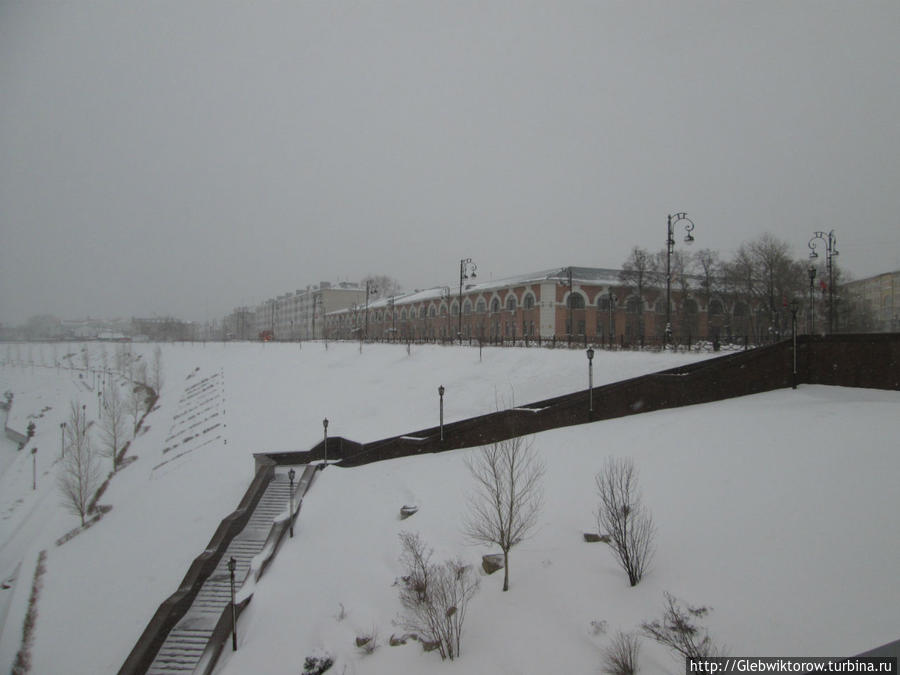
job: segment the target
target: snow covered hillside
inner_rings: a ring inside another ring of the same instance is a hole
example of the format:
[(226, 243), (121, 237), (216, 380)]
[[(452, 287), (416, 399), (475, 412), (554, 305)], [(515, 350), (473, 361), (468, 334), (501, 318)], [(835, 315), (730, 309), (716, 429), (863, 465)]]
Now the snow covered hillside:
[[(355, 635), (375, 627), (385, 643), (400, 607), (394, 580), (400, 574), (398, 531), (418, 530), (441, 558), (456, 554), (475, 564), (487, 550), (466, 545), (459, 530), (470, 480), (462, 460), (471, 450), (323, 472), (306, 498), (294, 539), (286, 541), (239, 624), (239, 652), (225, 654), (219, 672), (297, 673), (314, 649), (330, 650), (346, 673), (442, 672), (560, 672), (597, 672), (600, 649), (614, 631), (660, 615), (663, 591), (715, 609), (707, 622), (714, 637), (736, 654), (827, 654), (856, 652), (895, 638), (900, 630), (900, 594), (895, 583), (900, 535), (895, 479), (900, 474), (898, 392), (804, 388), (553, 431), (534, 438), (548, 468), (544, 487), (546, 504), (537, 534), (511, 553), (511, 592), (502, 595), (498, 577), (486, 577), (470, 608), (460, 660), (449, 666), (412, 643), (361, 656), (353, 644)], [(437, 385), (444, 386), (447, 422), (586, 387), (587, 365), (583, 351), (516, 349), (478, 349), (393, 345), (319, 344), (162, 345), (164, 380), (160, 399), (129, 453), (140, 458), (117, 474), (100, 502), (114, 507), (98, 524), (59, 547), (54, 541), (79, 522), (61, 508), (55, 481), (61, 429), (70, 400), (96, 413), (97, 394), (69, 371), (56, 371), (49, 345), (31, 347), (34, 366), (4, 364), (0, 370), (0, 389), (14, 391), (13, 417), (41, 413), (33, 443), (20, 453), (6, 440), (0, 450), (0, 575), (17, 578), (0, 596), (0, 667), (8, 669), (17, 651), (38, 551), (48, 551), (32, 657), (35, 673), (115, 673), (156, 608), (175, 588), (224, 515), (233, 510), (253, 475), (252, 452), (308, 449), (321, 438), (323, 417), (330, 419), (329, 433), (366, 442), (437, 423)], [(659, 528), (655, 564), (639, 587), (631, 589), (604, 544), (583, 544), (581, 534), (596, 528), (594, 474), (606, 455), (633, 456), (641, 472), (641, 486)], [(705, 356), (598, 352), (594, 360), (595, 386), (674, 366)], [(641, 654), (645, 672), (674, 671), (681, 667), (647, 642)], [(402, 523), (396, 517), (401, 504), (418, 503), (420, 512)], [(38, 490), (31, 490), (31, 446), (37, 446)], [(154, 345), (133, 345), (148, 361)], [(92, 344), (92, 362), (100, 363), (102, 345)], [(606, 635), (591, 626), (603, 620), (608, 628)], [(335, 621), (342, 602), (348, 615)]]

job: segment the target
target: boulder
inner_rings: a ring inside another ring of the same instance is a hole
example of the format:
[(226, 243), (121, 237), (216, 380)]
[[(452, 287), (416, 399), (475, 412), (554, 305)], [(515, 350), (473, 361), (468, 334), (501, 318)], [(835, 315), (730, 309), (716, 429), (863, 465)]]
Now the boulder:
[(400, 516), (401, 520), (409, 517), (413, 515), (418, 511), (418, 507), (413, 505), (403, 505), (400, 510)]
[(371, 642), (373, 636), (358, 636), (355, 640), (357, 648), (360, 648)]
[(585, 542), (592, 543), (600, 542), (603, 543), (609, 543), (610, 539), (609, 535), (602, 535), (594, 533), (584, 533), (583, 537)]
[(389, 639), (389, 646), (397, 646), (404, 645), (409, 639), (415, 640), (417, 636), (413, 633), (405, 633), (398, 636), (393, 633)]
[(504, 567), (504, 558), (503, 554), (488, 554), (483, 556), (482, 567), (487, 574), (491, 574)]

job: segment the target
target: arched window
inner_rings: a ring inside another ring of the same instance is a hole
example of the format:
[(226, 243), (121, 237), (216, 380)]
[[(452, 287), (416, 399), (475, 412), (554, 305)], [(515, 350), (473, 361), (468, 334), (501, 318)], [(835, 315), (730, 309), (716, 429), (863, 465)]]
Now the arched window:
[(686, 298), (683, 303), (683, 309), (686, 314), (698, 314), (698, 305), (695, 299), (691, 298)]
[(665, 298), (661, 298), (655, 303), (654, 310), (659, 314), (666, 314), (666, 303)]
[(472, 305), (470, 300), (466, 299), (463, 304), (463, 314), (468, 315), (472, 313)]
[(401, 321), (406, 321), (407, 319), (407, 311), (408, 310), (404, 309), (400, 311), (400, 317)]
[(609, 294), (601, 294), (597, 300), (597, 304), (598, 310), (608, 312), (610, 308), (610, 298)]
[(529, 310), (534, 308), (535, 304), (535, 299), (533, 294), (529, 293), (525, 295), (523, 301), (523, 305), (524, 309)]
[(437, 311), (435, 305), (431, 305), (429, 309), (429, 315), (430, 317), (434, 317), (437, 315)]
[(712, 298), (709, 303), (708, 312), (711, 315), (722, 315), (724, 311), (723, 305), (720, 299), (716, 298)]
[(447, 305), (442, 303), (440, 306), (440, 313), (442, 316), (446, 316), (448, 312)]
[(640, 313), (642, 304), (640, 298), (633, 296), (627, 299), (626, 304), (626, 312), (628, 313), (635, 314)]
[(517, 303), (516, 299), (514, 295), (507, 296), (506, 305), (506, 309), (511, 312), (515, 311), (517, 307)]
[(575, 293), (571, 293), (568, 298), (568, 306), (573, 309), (585, 309), (585, 302), (583, 297), (579, 294)]
[(459, 305), (457, 301), (453, 301), (451, 305), (451, 310), (450, 310), (452, 315), (457, 316), (459, 313)]
[(500, 311), (500, 302), (498, 298), (493, 298), (491, 302), (491, 311), (492, 313), (496, 313)]
[(476, 313), (486, 313), (486, 301), (482, 298), (478, 298), (476, 305)]

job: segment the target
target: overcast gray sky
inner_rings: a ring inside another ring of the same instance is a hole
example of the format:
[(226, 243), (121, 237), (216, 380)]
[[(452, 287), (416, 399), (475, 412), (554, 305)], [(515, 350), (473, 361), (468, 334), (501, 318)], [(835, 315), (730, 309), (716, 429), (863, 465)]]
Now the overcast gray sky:
[(45, 311), (62, 317), (171, 315), (198, 320), (219, 318), (232, 308), (324, 280), (356, 280), (368, 273), (389, 273), (407, 289), (455, 283), (460, 257), (474, 257), (485, 280), (567, 264), (618, 268), (633, 245), (662, 249), (668, 212), (687, 211), (696, 223), (696, 245), (729, 254), (742, 242), (769, 230), (803, 254), (813, 230), (836, 230), (841, 263), (857, 278), (900, 268), (900, 1), (554, 2), (427, 1), (389, 2), (0, 1), (0, 321), (15, 323)]

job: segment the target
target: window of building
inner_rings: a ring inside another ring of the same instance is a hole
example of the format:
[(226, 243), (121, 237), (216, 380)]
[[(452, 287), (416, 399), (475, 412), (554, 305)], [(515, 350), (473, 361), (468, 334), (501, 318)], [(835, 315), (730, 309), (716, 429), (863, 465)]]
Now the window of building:
[(463, 304), (463, 314), (468, 315), (472, 314), (472, 305), (470, 301), (471, 300), (466, 299)]
[(514, 295), (507, 296), (506, 305), (506, 309), (511, 312), (515, 311), (517, 307), (517, 303), (516, 299)]
[(582, 295), (575, 293), (569, 294), (568, 302), (568, 306), (573, 309), (584, 309), (586, 304)]
[(523, 301), (523, 305), (524, 309), (528, 310), (529, 309), (533, 309), (535, 305), (535, 299), (533, 294), (529, 293), (525, 295)]
[(485, 313), (486, 309), (486, 303), (483, 298), (479, 298), (476, 304), (476, 313)]
[(491, 302), (491, 311), (492, 313), (496, 313), (500, 311), (500, 302), (498, 298), (493, 298)]

